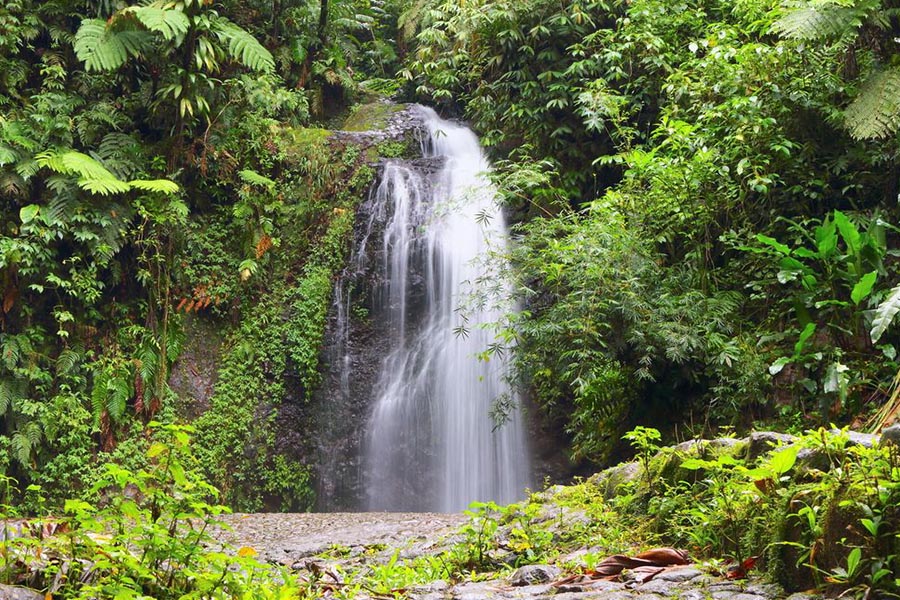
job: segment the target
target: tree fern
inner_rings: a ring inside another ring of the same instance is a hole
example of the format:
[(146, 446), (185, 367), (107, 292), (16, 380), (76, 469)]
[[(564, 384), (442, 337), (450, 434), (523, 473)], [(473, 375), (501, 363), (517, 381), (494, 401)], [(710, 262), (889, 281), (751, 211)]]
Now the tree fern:
[(107, 26), (107, 22), (99, 19), (85, 19), (82, 23), (75, 36), (74, 48), (77, 58), (85, 63), (86, 71), (110, 71), (119, 68), (131, 57), (139, 55), (148, 45), (151, 38), (147, 32), (138, 30), (110, 31)]
[(773, 24), (773, 30), (783, 36), (795, 39), (810, 40), (834, 39), (852, 33), (863, 24), (865, 17), (865, 12), (853, 6), (849, 7), (826, 3), (808, 4), (804, 3), (789, 10)]
[(900, 128), (900, 67), (874, 73), (868, 78), (857, 96), (844, 112), (845, 122), (852, 136), (857, 139), (883, 138), (893, 134)]
[(130, 7), (123, 10), (123, 14), (133, 14), (141, 24), (150, 31), (162, 34), (165, 40), (170, 41), (187, 33), (190, 26), (190, 20), (181, 10), (173, 9), (168, 9), (152, 6), (143, 6), (141, 7)]
[(67, 151), (61, 152), (47, 151), (39, 154), (35, 157), (38, 165), (44, 167), (61, 174), (78, 176), (78, 186), (89, 192), (104, 195), (123, 193), (136, 189), (152, 192), (167, 194), (176, 194), (180, 189), (177, 184), (169, 180), (134, 180), (126, 182), (119, 179), (98, 161), (92, 157), (76, 151)]
[(891, 291), (887, 298), (876, 308), (870, 333), (873, 344), (877, 342), (889, 327), (900, 310), (900, 285), (896, 285)]
[(178, 193), (180, 189), (179, 185), (169, 180), (163, 179), (157, 179), (153, 180), (132, 180), (126, 183), (130, 188), (145, 191), (165, 194), (170, 195)]
[(215, 31), (220, 40), (227, 43), (229, 55), (236, 61), (253, 70), (268, 73), (274, 72), (274, 60), (270, 52), (264, 47), (248, 32), (240, 27), (225, 20), (221, 19), (216, 22)]

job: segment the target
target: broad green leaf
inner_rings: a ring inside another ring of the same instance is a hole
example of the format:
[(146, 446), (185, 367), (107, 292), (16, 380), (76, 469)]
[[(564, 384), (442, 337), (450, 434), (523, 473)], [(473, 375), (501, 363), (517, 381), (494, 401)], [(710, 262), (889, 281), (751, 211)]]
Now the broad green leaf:
[(849, 554), (847, 558), (847, 573), (848, 579), (854, 576), (861, 562), (861, 550), (859, 547), (855, 547)]
[(791, 252), (790, 248), (786, 245), (777, 241), (777, 240), (771, 237), (760, 234), (759, 233), (756, 237), (757, 240), (762, 243), (772, 247), (780, 253), (786, 256), (790, 254)]
[(795, 344), (794, 351), (794, 356), (800, 355), (806, 343), (814, 333), (816, 329), (816, 324), (813, 322), (808, 322), (800, 334), (798, 340)]
[(799, 449), (799, 445), (791, 445), (772, 454), (768, 461), (768, 466), (778, 475), (783, 475), (792, 469), (795, 463)]
[(873, 271), (863, 276), (855, 285), (851, 293), (851, 300), (857, 305), (869, 296), (877, 279), (877, 271)]
[(36, 204), (31, 204), (25, 206), (20, 209), (19, 214), (21, 220), (24, 225), (30, 222), (36, 217), (40, 210), (40, 206)]
[(888, 297), (876, 308), (870, 333), (873, 344), (878, 341), (893, 321), (898, 312), (900, 312), (900, 285), (896, 285), (891, 291)]
[(834, 210), (834, 222), (850, 252), (854, 256), (858, 255), (860, 247), (860, 234), (856, 227), (848, 218), (845, 214), (838, 210)]
[(846, 372), (850, 369), (839, 362), (834, 362), (828, 366), (823, 384), (823, 391), (827, 393), (838, 393), (843, 397), (846, 391), (847, 383), (847, 379)]
[(833, 254), (837, 246), (837, 236), (835, 222), (828, 218), (825, 223), (815, 229), (815, 235), (818, 254), (820, 259), (827, 259)]
[(781, 372), (783, 368), (791, 362), (791, 357), (781, 357), (771, 364), (768, 369), (770, 375), (774, 376)]

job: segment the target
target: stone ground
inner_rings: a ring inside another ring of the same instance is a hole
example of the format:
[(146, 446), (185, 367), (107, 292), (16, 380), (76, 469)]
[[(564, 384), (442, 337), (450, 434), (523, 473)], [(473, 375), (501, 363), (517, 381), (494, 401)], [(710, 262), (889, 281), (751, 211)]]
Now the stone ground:
[[(387, 562), (399, 549), (401, 559), (439, 552), (453, 544), (456, 529), (466, 520), (461, 514), (405, 513), (310, 513), (306, 514), (237, 514), (225, 518), (232, 530), (217, 533), (221, 538), (237, 547), (249, 546), (256, 550), (262, 560), (287, 567), (302, 574), (311, 572), (326, 573), (336, 564), (349, 568)], [(508, 577), (475, 582), (450, 583), (441, 581), (407, 590), (405, 598), (416, 600), (671, 600), (812, 600), (813, 596), (802, 594), (787, 595), (777, 586), (757, 580), (731, 581), (705, 573), (693, 565), (671, 568), (645, 583), (593, 580), (558, 583), (566, 576), (557, 567), (549, 565), (532, 565), (520, 569)]]

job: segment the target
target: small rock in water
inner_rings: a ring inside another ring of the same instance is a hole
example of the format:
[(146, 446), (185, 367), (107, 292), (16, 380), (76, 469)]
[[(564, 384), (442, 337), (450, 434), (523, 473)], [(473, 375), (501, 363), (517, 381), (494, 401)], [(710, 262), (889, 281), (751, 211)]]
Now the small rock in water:
[(559, 577), (561, 570), (557, 567), (549, 565), (529, 565), (518, 568), (509, 579), (510, 586), (523, 586), (540, 584), (549, 582)]

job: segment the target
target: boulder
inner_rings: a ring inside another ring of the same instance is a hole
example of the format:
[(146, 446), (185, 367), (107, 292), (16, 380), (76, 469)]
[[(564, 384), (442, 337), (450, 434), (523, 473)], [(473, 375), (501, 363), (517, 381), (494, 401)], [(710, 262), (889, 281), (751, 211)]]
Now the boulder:
[(883, 447), (892, 444), (896, 446), (900, 446), (900, 424), (895, 424), (883, 430), (880, 439), (880, 446)]
[(45, 596), (43, 594), (31, 589), (22, 587), (0, 584), (0, 599), (5, 600), (44, 600)]
[(746, 458), (751, 461), (756, 459), (764, 455), (776, 447), (794, 442), (797, 439), (792, 435), (768, 431), (762, 431), (749, 434), (748, 441)]

